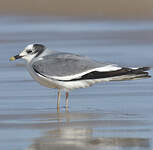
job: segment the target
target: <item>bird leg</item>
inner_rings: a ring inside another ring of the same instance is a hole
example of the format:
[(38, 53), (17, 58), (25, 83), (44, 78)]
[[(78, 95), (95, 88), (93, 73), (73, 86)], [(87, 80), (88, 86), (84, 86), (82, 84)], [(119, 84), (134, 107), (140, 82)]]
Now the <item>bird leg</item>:
[(57, 110), (59, 110), (60, 102), (60, 100), (61, 92), (59, 88), (58, 92), (57, 101)]
[(68, 107), (68, 99), (69, 93), (67, 91), (66, 94), (65, 104), (66, 110)]

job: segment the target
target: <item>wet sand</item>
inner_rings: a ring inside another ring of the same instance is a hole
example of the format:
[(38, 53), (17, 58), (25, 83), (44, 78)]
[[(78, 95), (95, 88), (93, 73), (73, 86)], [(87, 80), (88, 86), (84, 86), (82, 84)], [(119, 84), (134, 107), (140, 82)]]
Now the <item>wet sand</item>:
[[(28, 44), (35, 42), (43, 43), (52, 49), (76, 53), (89, 56), (94, 59), (109, 62), (117, 63), (124, 66), (148, 66), (153, 67), (153, 45), (152, 41), (153, 37), (153, 21), (130, 21), (124, 22), (120, 21), (92, 20), (81, 20), (73, 18), (37, 17), (8, 17), (0, 17), (0, 49), (1, 53), (0, 58), (0, 131), (0, 149), (7, 150), (36, 150), (63, 149), (67, 150), (71, 149), (82, 150), (89, 149), (93, 150), (122, 149), (124, 150), (131, 149), (147, 150), (152, 149), (153, 127), (153, 78), (148, 79), (119, 82), (113, 82), (97, 84), (92, 87), (85, 89), (81, 89), (75, 90), (70, 93), (70, 105), (69, 112), (65, 112), (64, 103), (64, 94), (63, 92), (60, 113), (56, 109), (56, 101), (57, 91), (53, 89), (48, 89), (41, 86), (33, 80), (27, 72), (23, 61), (9, 62), (8, 60), (10, 56), (15, 55)], [(153, 72), (151, 69), (150, 73), (152, 76)]]

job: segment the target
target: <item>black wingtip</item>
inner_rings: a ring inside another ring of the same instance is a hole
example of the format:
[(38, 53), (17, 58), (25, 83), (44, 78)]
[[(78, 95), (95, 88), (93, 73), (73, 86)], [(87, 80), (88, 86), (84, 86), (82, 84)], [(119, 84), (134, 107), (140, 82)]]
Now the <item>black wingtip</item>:
[(138, 68), (138, 70), (142, 71), (146, 71), (151, 70), (151, 67), (140, 67), (142, 68)]

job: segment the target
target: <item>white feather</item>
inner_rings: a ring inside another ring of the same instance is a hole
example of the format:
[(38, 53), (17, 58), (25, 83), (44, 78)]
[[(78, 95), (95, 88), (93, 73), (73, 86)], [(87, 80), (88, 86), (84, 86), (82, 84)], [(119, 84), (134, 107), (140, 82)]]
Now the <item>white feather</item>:
[(81, 73), (76, 74), (67, 76), (61, 76), (63, 77), (59, 76), (61, 77), (57, 76), (50, 76), (52, 77), (48, 76), (48, 77), (58, 80), (68, 80), (77, 79), (86, 74), (94, 71), (104, 72), (115, 71), (120, 69), (122, 68), (114, 65), (107, 65), (107, 66), (96, 68), (86, 71), (85, 71)]

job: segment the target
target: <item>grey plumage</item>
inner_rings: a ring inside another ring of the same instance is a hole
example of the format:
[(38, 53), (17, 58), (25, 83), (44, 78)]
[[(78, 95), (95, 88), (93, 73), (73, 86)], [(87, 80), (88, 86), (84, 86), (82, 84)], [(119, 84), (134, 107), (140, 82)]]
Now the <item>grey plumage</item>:
[(44, 75), (51, 76), (62, 76), (60, 77), (64, 76), (73, 75), (87, 71), (95, 68), (102, 67), (109, 65), (108, 63), (103, 63), (91, 60), (90, 58), (82, 56), (69, 53), (62, 53), (58, 52), (60, 53), (55, 53), (51, 55), (43, 56), (41, 60), (38, 60), (33, 63), (32, 67), (40, 73)]

